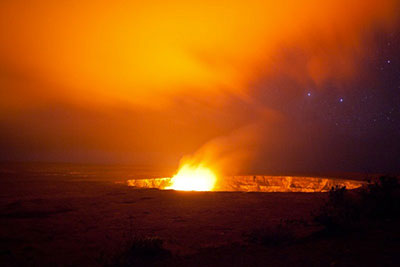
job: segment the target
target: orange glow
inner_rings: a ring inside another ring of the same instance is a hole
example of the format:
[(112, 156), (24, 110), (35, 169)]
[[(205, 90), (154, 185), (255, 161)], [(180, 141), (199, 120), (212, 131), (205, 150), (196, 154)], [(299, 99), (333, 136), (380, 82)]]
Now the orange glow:
[(19, 155), (31, 153), (32, 160), (48, 154), (50, 162), (58, 158), (71, 162), (91, 160), (175, 166), (182, 155), (193, 153), (195, 161), (191, 168), (197, 176), (197, 166), (209, 167), (220, 176), (237, 173), (259, 153), (264, 142), (272, 149), (288, 137), (277, 132), (290, 121), (278, 107), (287, 107), (286, 103), (272, 103), (267, 96), (274, 88), (267, 81), (284, 80), (284, 99), (295, 99), (304, 88), (324, 89), (318, 84), (333, 80), (340, 85), (356, 75), (359, 58), (373, 50), (368, 41), (374, 29), (387, 31), (398, 24), (400, 0), (394, 0), (190, 0), (167, 0), (130, 1), (82, 0), (55, 1), (47, 0), (2, 0), (0, 4), (0, 126), (3, 143)]
[(185, 191), (212, 191), (217, 180), (217, 177), (212, 170), (200, 164), (196, 166), (189, 164), (184, 164), (180, 169), (176, 175), (172, 177), (171, 181), (172, 185), (165, 188), (166, 189), (171, 189)]
[[(0, 2), (0, 56), (2, 64), (18, 72), (27, 73), (37, 81), (50, 87), (38, 86), (30, 90), (45, 90), (39, 96), (51, 94), (55, 97), (70, 98), (77, 102), (112, 103), (123, 101), (144, 107), (164, 107), (174, 96), (183, 93), (206, 95), (213, 100), (218, 93), (227, 91), (239, 96), (247, 91), (250, 83), (262, 75), (274, 71), (276, 63), (273, 57), (281, 47), (299, 46), (309, 55), (309, 74), (315, 79), (328, 78), (330, 73), (348, 74), (353, 69), (349, 60), (361, 42), (359, 33), (369, 24), (388, 25), (396, 15), (396, 0), (352, 0), (340, 1), (334, 0), (320, 1), (316, 0), (296, 1), (291, 0), (275, 1), (270, 0), (196, 1), (173, 0), (169, 1), (109, 1), (77, 0), (56, 2), (47, 0), (31, 1), (14, 0)], [(296, 77), (304, 74), (295, 72)]]

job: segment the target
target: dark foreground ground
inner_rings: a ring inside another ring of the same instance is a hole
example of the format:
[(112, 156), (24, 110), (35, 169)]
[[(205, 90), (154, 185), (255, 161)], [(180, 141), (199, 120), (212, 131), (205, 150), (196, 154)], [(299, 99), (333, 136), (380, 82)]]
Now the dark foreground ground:
[[(82, 179), (88, 176), (78, 172), (61, 172), (56, 175), (42, 172), (19, 171), (2, 168), (0, 187), (0, 266), (34, 266), (55, 265), (70, 266), (74, 265), (97, 266), (122, 264), (173, 266), (313, 266), (400, 266), (400, 233), (398, 221), (389, 220), (363, 224), (362, 228), (341, 233), (321, 234), (322, 227), (314, 222), (314, 213), (320, 209), (327, 197), (327, 193), (264, 193), (182, 192), (132, 189), (122, 184), (116, 184), (113, 179)], [(133, 243), (140, 247), (145, 256), (138, 255), (134, 261), (126, 260), (126, 254)], [(257, 236), (264, 236), (260, 243)], [(149, 242), (151, 247), (149, 252), (147, 247)]]

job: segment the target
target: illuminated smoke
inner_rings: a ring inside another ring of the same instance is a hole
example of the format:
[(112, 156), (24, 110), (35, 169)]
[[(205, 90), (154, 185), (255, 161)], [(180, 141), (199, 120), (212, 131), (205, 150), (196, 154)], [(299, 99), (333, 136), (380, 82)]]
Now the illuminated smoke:
[[(397, 0), (307, 0), (193, 1), (28, 1), (16, 0), (0, 2), (0, 97), (0, 114), (3, 125), (11, 129), (29, 129), (32, 135), (20, 137), (26, 142), (43, 143), (42, 149), (58, 149), (64, 139), (66, 147), (76, 146), (91, 150), (117, 151), (126, 149), (140, 152), (147, 151), (175, 154), (192, 151), (201, 144), (206, 144), (194, 157), (213, 161), (214, 165), (240, 167), (257, 153), (257, 141), (275, 133), (274, 128), (286, 119), (272, 106), (259, 100), (259, 92), (254, 89), (259, 82), (282, 76), (295, 80), (301, 86), (312, 82), (317, 86), (329, 78), (338, 81), (351, 79), (357, 71), (357, 60), (368, 46), (366, 30), (386, 30), (395, 25), (400, 10)], [(52, 105), (73, 110), (74, 119), (51, 123)], [(99, 114), (105, 119), (107, 126), (100, 126), (94, 118)], [(295, 88), (286, 88), (286, 95), (296, 95)], [(294, 50), (297, 56), (290, 56)]]

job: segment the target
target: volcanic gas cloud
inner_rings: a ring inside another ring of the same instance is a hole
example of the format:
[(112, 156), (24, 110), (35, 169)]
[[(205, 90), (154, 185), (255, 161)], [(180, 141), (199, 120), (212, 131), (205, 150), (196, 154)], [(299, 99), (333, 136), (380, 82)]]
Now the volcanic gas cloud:
[[(189, 154), (182, 160), (176, 182), (181, 189), (186, 186), (179, 181), (185, 175), (187, 162), (199, 173), (210, 178), (199, 181), (201, 188), (210, 187), (214, 176), (202, 167), (210, 168), (217, 175), (231, 175), (250, 168), (256, 155), (260, 166), (272, 166), (279, 162), (285, 167), (290, 159), (292, 166), (298, 158), (284, 157), (279, 153), (297, 145), (292, 143), (301, 133), (293, 129), (290, 119), (281, 109), (308, 86), (318, 89), (326, 81), (335, 84), (351, 80), (357, 72), (358, 60), (372, 45), (366, 30), (386, 31), (396, 23), (400, 4), (397, 0), (307, 0), (191, 1), (174, 0), (170, 1), (56, 1), (44, 0), (27, 3), (23, 0), (0, 2), (0, 84), (2, 89), (0, 98), (1, 136), (1, 146), (8, 156), (23, 155), (27, 158), (72, 161), (84, 160), (144, 163), (175, 164), (182, 155)], [(290, 82), (283, 89), (285, 98), (272, 101), (260, 101), (275, 87), (262, 85), (278, 77)]]

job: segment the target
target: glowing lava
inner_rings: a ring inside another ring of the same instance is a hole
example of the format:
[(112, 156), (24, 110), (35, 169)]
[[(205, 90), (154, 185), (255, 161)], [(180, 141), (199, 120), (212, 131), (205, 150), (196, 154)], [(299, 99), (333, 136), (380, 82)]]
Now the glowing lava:
[(171, 181), (172, 185), (165, 188), (166, 189), (170, 189), (186, 191), (212, 191), (216, 182), (217, 178), (211, 169), (208, 168), (201, 165), (195, 166), (188, 164), (184, 164), (181, 168), (176, 175), (172, 177)]

